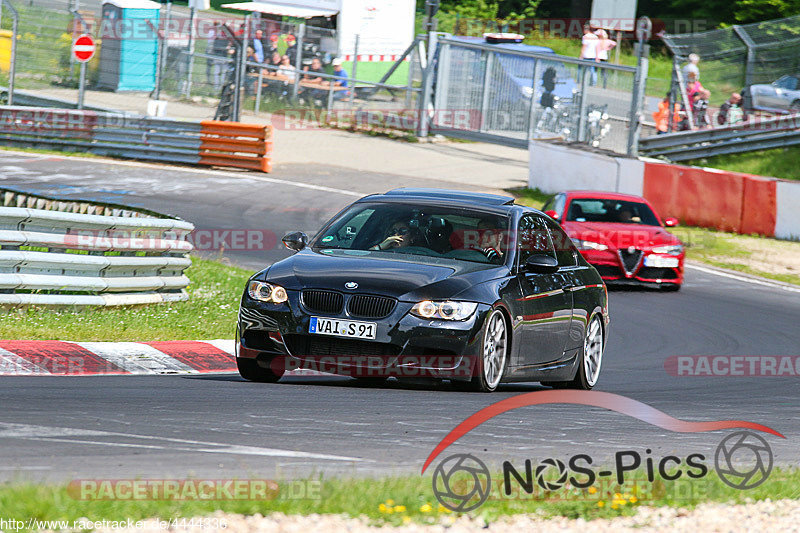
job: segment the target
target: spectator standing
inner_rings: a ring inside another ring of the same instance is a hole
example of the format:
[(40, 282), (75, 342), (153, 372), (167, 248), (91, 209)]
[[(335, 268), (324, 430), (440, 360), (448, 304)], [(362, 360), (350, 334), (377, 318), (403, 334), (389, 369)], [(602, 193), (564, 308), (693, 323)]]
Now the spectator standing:
[(226, 72), (226, 66), (228, 55), (229, 41), (218, 22), (209, 36), (207, 51), (208, 49), (208, 54), (213, 57), (207, 59), (207, 82), (217, 91), (221, 89)]
[[(597, 35), (593, 33), (589, 24), (585, 24), (584, 27), (584, 35), (582, 36), (580, 58), (587, 61), (598, 62), (597, 52), (598, 52), (599, 39)], [(596, 85), (596, 69), (593, 65), (590, 70), (591, 72), (591, 78), (590, 85)]]
[(256, 59), (257, 63), (264, 63), (264, 50), (262, 41), (263, 35), (263, 30), (256, 30), (252, 45)]
[(693, 73), (690, 73), (687, 80), (686, 89), (687, 97), (690, 103), (691, 101), (692, 103), (694, 95), (704, 89)]
[(688, 80), (690, 74), (694, 74), (696, 80), (699, 81), (700, 79), (700, 73), (698, 65), (700, 58), (697, 54), (691, 53), (688, 57), (689, 61), (682, 69), (682, 73), (684, 80)]
[[(658, 110), (652, 114), (654, 121), (656, 124), (657, 134), (664, 134), (669, 133), (669, 109), (670, 93), (667, 93), (666, 97), (659, 103)], [(677, 125), (681, 120), (679, 104), (675, 103), (673, 110), (673, 125)]]
[[(334, 75), (340, 78), (333, 81), (333, 83), (336, 87), (349, 88), (349, 75), (343, 68), (341, 59), (333, 59), (332, 63), (333, 67)], [(341, 90), (339, 91), (335, 91), (333, 97), (336, 100), (345, 100), (349, 95), (349, 90)]]
[[(597, 52), (597, 60), (603, 63), (607, 63), (609, 59), (609, 53), (613, 48), (617, 46), (617, 42), (609, 38), (608, 32), (604, 29), (598, 29), (596, 33), (598, 37)], [(603, 78), (603, 87), (606, 88), (607, 80), (607, 76), (606, 69), (602, 69), (601, 73)]]
[[(246, 74), (245, 81), (245, 95), (254, 95), (254, 89), (257, 79), (257, 74), (260, 67), (248, 64), (245, 69)], [(257, 62), (255, 51), (252, 47), (248, 46), (246, 59), (247, 63)]]
[(730, 98), (724, 103), (722, 105), (717, 116), (717, 123), (720, 125), (733, 125), (748, 120), (748, 116), (745, 110), (741, 107), (742, 103), (742, 96), (738, 93), (732, 93)]
[(285, 40), (288, 45), (285, 55), (289, 56), (292, 62), (296, 61), (297, 55), (297, 46), (296, 39), (293, 34), (289, 34), (285, 36)]

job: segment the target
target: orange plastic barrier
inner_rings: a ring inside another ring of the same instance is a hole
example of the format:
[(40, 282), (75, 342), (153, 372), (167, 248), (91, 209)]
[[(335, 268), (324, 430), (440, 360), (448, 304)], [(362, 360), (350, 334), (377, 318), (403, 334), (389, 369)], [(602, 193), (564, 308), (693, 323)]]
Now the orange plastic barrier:
[(643, 194), (656, 208), (661, 215), (676, 217), (686, 224), (745, 234), (754, 233), (774, 237), (777, 210), (776, 193), (776, 180), (739, 173), (719, 170), (649, 162), (645, 164)]
[(216, 121), (201, 121), (201, 144), (199, 152), (201, 165), (236, 167), (267, 172), (271, 172), (272, 132), (272, 126), (256, 125), (232, 122)]

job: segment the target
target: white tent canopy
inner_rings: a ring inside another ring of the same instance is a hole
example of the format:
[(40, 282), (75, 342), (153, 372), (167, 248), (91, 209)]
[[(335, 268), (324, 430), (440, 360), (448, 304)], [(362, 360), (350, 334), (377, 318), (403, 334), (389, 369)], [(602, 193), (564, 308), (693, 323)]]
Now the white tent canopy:
[(232, 3), (222, 5), (221, 7), (254, 12), (300, 18), (308, 18), (321, 16), (328, 17), (338, 14), (339, 10), (332, 10), (314, 6), (292, 5), (276, 2), (265, 2), (258, 1), (254, 2)]

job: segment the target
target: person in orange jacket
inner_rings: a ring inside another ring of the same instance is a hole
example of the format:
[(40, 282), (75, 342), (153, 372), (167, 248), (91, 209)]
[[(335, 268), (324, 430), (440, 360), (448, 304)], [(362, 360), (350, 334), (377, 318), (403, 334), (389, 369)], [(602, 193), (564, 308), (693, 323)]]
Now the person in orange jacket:
[[(658, 105), (658, 110), (652, 114), (654, 120), (656, 124), (657, 134), (665, 134), (669, 132), (669, 105), (670, 95), (668, 92), (666, 96)], [(680, 107), (678, 103), (674, 103), (673, 127), (677, 125), (681, 120), (680, 113)]]

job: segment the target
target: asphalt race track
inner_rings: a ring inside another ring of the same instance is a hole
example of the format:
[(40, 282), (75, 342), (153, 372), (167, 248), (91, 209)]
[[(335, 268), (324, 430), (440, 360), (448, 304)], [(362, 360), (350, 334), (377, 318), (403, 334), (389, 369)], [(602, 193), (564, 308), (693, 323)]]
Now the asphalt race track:
[[(454, 426), (481, 408), (521, 392), (545, 390), (537, 384), (507, 385), (492, 395), (455, 392), (447, 383), (433, 387), (392, 381), (382, 388), (363, 387), (346, 378), (288, 378), (275, 385), (247, 383), (235, 375), (207, 376), (0, 377), (0, 478), (64, 480), (91, 477), (175, 477), (294, 476), (315, 472), (366, 474), (419, 472), (429, 453)], [(610, 292), (611, 331), (598, 390), (620, 394), (646, 403), (674, 417), (690, 421), (743, 420), (765, 424), (786, 435), (786, 440), (764, 434), (779, 465), (800, 464), (800, 418), (798, 377), (672, 377), (664, 370), (665, 359), (675, 355), (799, 355), (800, 292), (729, 277), (690, 267), (683, 291), (676, 293), (630, 290)], [(287, 229), (315, 230), (324, 220), (360, 195), (401, 186), (453, 186), (447, 184), (312, 165), (281, 165), (269, 176), (61, 158), (0, 152), (0, 186), (66, 197), (123, 203), (176, 214), (204, 229), (266, 228), (281, 237)], [(714, 449), (729, 432), (674, 433), (615, 412), (574, 405), (523, 407), (488, 421), (451, 446), (441, 457), (457, 451), (474, 454), (495, 467), (505, 460), (557, 458), (564, 460), (577, 453), (588, 453), (599, 463), (609, 463), (616, 451), (652, 449), (652, 456), (705, 454), (713, 464)], [(278, 248), (264, 252), (225, 251), (231, 261), (254, 269), (287, 255)]]

